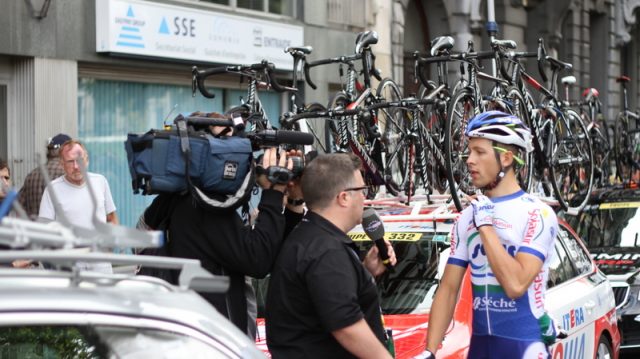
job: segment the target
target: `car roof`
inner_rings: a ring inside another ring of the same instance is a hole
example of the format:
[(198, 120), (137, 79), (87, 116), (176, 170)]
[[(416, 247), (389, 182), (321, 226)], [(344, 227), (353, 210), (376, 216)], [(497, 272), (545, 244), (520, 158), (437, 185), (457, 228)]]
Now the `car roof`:
[(0, 269), (0, 325), (12, 325), (4, 320), (3, 314), (16, 313), (76, 313), (110, 315), (135, 319), (151, 319), (165, 321), (186, 326), (210, 336), (221, 337), (239, 347), (245, 347), (244, 336), (205, 300), (195, 292), (177, 287), (155, 278), (143, 276), (133, 276), (114, 274), (100, 274), (87, 272), (69, 273), (49, 270), (29, 269), (8, 269)]

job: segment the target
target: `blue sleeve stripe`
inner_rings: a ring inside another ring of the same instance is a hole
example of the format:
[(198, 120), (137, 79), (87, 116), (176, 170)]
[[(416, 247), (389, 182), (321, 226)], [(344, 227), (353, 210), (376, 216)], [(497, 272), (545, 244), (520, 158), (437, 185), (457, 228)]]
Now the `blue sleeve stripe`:
[(460, 266), (461, 267), (465, 268), (468, 266), (468, 262), (460, 259), (454, 258), (449, 258), (447, 262), (447, 264), (451, 264)]
[(523, 247), (519, 248), (518, 252), (521, 252), (531, 254), (539, 258), (543, 263), (545, 260), (545, 256), (540, 252), (532, 248), (528, 247)]

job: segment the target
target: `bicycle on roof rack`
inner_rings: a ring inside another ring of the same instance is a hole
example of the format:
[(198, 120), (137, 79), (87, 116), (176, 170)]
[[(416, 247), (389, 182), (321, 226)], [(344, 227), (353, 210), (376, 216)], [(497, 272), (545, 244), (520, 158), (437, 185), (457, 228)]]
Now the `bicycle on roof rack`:
[(583, 91), (582, 96), (583, 99), (578, 101), (571, 101), (569, 94), (570, 87), (575, 84), (576, 80), (575, 76), (567, 76), (560, 79), (565, 88), (565, 103), (571, 106), (577, 106), (582, 120), (587, 128), (591, 141), (594, 163), (594, 184), (596, 188), (610, 185), (613, 172), (615, 157), (612, 144), (610, 131), (613, 132), (613, 127), (607, 125), (602, 112), (602, 104), (599, 98), (599, 91), (594, 88), (588, 88)]
[[(370, 108), (370, 114), (366, 116), (359, 116), (341, 117), (336, 115), (342, 110), (347, 109), (351, 110), (360, 107), (368, 107), (373, 104), (401, 100), (400, 91), (395, 83), (389, 78), (382, 79), (374, 63), (375, 57), (370, 47), (378, 42), (378, 34), (374, 31), (366, 31), (359, 34), (356, 39), (355, 54), (350, 56), (345, 56), (305, 63), (305, 74), (307, 81), (313, 87), (309, 74), (309, 69), (315, 66), (334, 63), (348, 64), (348, 79), (345, 90), (338, 92), (331, 101), (329, 109), (333, 111), (334, 116), (328, 120), (325, 128), (326, 150), (330, 152), (336, 152), (355, 151), (365, 153), (368, 166), (376, 169), (369, 172), (375, 175), (365, 178), (366, 183), (371, 187), (370, 196), (375, 196), (380, 186), (384, 185), (389, 193), (396, 194), (401, 190), (388, 177), (384, 170), (386, 153), (393, 151), (394, 140), (398, 135), (400, 119), (398, 109), (393, 107)], [(353, 63), (357, 60), (362, 60), (363, 90), (358, 95), (357, 72)], [(371, 86), (371, 80), (372, 76), (381, 81), (375, 93)]]
[(640, 117), (637, 112), (629, 111), (627, 88), (627, 84), (631, 79), (624, 75), (617, 78), (616, 81), (621, 84), (623, 96), (623, 108), (617, 116), (614, 126), (614, 146), (616, 169), (616, 177), (623, 182), (626, 181), (638, 180), (633, 178), (636, 173), (640, 170)]
[(277, 92), (294, 91), (298, 89), (281, 85), (275, 78), (275, 65), (265, 60), (258, 63), (247, 65), (243, 65), (223, 66), (200, 70), (195, 65), (192, 69), (192, 93), (195, 97), (196, 89), (206, 98), (215, 98), (215, 94), (211, 93), (206, 87), (205, 81), (209, 76), (224, 74), (237, 74), (249, 78), (247, 92), (247, 100), (240, 105), (229, 109), (225, 114), (234, 117), (242, 117), (246, 125), (247, 132), (253, 132), (272, 128), (272, 127), (259, 99), (258, 88), (271, 88)]
[[(498, 97), (483, 98), (480, 89), (480, 80), (487, 80), (496, 83), (506, 82), (501, 79), (482, 72), (479, 64), (479, 60), (493, 58), (493, 51), (483, 52), (475, 52), (471, 41), (469, 41), (467, 52), (451, 53), (455, 41), (449, 37), (439, 37), (432, 40), (430, 56), (424, 57), (418, 53), (414, 53), (415, 64), (414, 68), (415, 76), (422, 84), (421, 96), (428, 96), (429, 91), (434, 91), (436, 83), (425, 78), (423, 68), (428, 65), (435, 63), (437, 67), (438, 80), (437, 84), (445, 88), (438, 95), (441, 106), (429, 107), (430, 112), (424, 112), (422, 121), (431, 140), (430, 150), (435, 160), (429, 163), (428, 171), (431, 175), (431, 181), (440, 193), (445, 193), (448, 186), (452, 199), (459, 211), (463, 209), (460, 192), (468, 194), (476, 193), (471, 183), (466, 166), (466, 155), (467, 141), (464, 135), (464, 130), (470, 118), (488, 108), (501, 107), (507, 107), (502, 98)], [(449, 62), (458, 62), (460, 66), (460, 75), (452, 90), (447, 78)]]
[[(282, 121), (282, 119), (292, 115), (309, 112), (325, 111), (326, 107), (316, 102), (305, 104), (302, 100), (297, 91), (291, 91), (289, 111), (284, 113), (281, 117), (280, 124), (283, 130), (292, 130), (312, 134), (315, 140), (315, 144), (321, 148), (324, 153), (328, 152), (326, 147), (314, 128), (306, 119), (301, 119), (293, 123)], [(304, 68), (306, 82), (315, 89), (317, 87), (311, 81), (308, 74), (308, 67), (306, 58), (314, 49), (310, 46), (302, 46), (298, 47), (287, 47), (283, 52), (288, 53), (292, 56), (293, 60), (292, 85), (297, 87), (298, 83), (298, 67)], [(303, 147), (303, 153), (307, 153), (311, 151), (311, 146), (308, 145)]]
[[(528, 192), (543, 191), (547, 197), (552, 193), (548, 185), (549, 181), (553, 192), (561, 207), (565, 210), (576, 211), (583, 207), (586, 202), (578, 203), (571, 202), (572, 198), (580, 192), (590, 193), (593, 187), (593, 155), (588, 130), (576, 111), (568, 107), (566, 103), (559, 98), (557, 88), (558, 75), (562, 71), (571, 69), (572, 65), (546, 55), (543, 39), (539, 38), (537, 53), (509, 52), (494, 46), (500, 74), (512, 84), (509, 91), (514, 101), (513, 105), (517, 115), (528, 125), (532, 132), (534, 149), (531, 160)], [(548, 80), (544, 67), (545, 64), (549, 64), (552, 72), (549, 89), (545, 87), (524, 71), (520, 58), (536, 57), (538, 61), (538, 69), (544, 82)], [(526, 87), (525, 83), (531, 86), (542, 95), (542, 101), (536, 105)]]

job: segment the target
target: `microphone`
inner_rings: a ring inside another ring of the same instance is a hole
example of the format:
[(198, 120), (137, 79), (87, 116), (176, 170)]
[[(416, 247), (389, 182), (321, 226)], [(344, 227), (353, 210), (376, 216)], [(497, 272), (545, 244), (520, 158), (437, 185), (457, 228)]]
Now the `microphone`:
[(378, 255), (379, 257), (387, 268), (391, 268), (390, 260), (388, 253), (388, 249), (384, 240), (384, 235), (385, 233), (384, 226), (380, 218), (373, 208), (367, 208), (363, 213), (362, 226), (367, 236), (374, 241), (375, 244), (378, 249)]
[(314, 141), (314, 137), (312, 134), (296, 131), (279, 130), (267, 129), (247, 136), (252, 138), (252, 144), (255, 140), (259, 146), (276, 146), (281, 144), (302, 145), (312, 145)]

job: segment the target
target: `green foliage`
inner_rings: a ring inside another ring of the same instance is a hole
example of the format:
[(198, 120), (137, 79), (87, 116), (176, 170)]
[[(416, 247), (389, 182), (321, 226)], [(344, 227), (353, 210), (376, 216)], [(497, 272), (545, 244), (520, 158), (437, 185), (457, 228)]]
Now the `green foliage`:
[(12, 327), (0, 329), (0, 357), (9, 359), (14, 358), (44, 359), (71, 358), (87, 359), (100, 358), (95, 347), (92, 343), (96, 336), (88, 333), (83, 333), (79, 328), (73, 327), (43, 326), (32, 326), (28, 327)]

